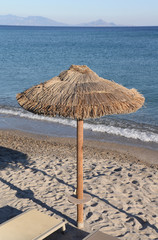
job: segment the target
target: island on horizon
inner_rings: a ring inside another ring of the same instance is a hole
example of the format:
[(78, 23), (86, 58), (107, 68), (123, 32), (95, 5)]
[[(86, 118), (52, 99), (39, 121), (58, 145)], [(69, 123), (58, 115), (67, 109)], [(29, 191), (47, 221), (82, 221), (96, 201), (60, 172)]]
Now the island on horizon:
[(101, 19), (95, 20), (97, 21), (93, 21), (86, 23), (72, 24), (68, 24), (60, 22), (58, 22), (54, 20), (40, 16), (35, 16), (21, 17), (9, 14), (10, 15), (0, 15), (0, 25), (23, 26), (69, 26), (88, 27), (106, 27), (119, 26), (112, 22), (109, 23)]

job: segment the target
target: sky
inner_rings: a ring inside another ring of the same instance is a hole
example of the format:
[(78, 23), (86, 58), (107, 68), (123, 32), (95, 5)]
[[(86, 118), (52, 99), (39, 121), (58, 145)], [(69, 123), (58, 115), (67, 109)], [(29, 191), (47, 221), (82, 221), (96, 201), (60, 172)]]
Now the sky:
[(158, 26), (158, 0), (0, 0), (0, 15), (5, 15), (9, 14), (26, 17), (29, 16), (41, 16), (49, 18), (59, 22), (70, 24), (76, 24), (94, 21), (98, 19), (102, 19), (107, 22), (114, 22), (115, 24), (122, 25), (154, 26)]

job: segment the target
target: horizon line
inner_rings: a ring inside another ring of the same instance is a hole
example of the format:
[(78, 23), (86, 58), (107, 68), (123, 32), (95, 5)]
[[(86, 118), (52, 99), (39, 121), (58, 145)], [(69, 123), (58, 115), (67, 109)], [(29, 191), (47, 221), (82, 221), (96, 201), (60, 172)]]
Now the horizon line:
[(4, 24), (0, 24), (0, 26), (4, 26), (17, 27), (66, 27), (64, 28), (69, 27), (76, 27), (81, 28), (79, 27), (88, 28), (116, 28), (131, 27), (158, 27), (158, 25), (123, 25), (107, 26), (86, 26), (82, 25), (84, 26), (80, 25), (58, 25), (60, 26), (54, 25), (20, 25)]

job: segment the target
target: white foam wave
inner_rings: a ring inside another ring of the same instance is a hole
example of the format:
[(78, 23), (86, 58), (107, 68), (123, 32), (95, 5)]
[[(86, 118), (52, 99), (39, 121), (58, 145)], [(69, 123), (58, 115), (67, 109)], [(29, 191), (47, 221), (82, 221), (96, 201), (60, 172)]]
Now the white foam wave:
[(72, 120), (59, 118), (55, 117), (54, 118), (52, 117), (43, 116), (43, 115), (34, 114), (30, 112), (21, 112), (21, 111), (16, 109), (16, 111), (11, 110), (7, 109), (0, 109), (0, 113), (2, 114), (6, 114), (16, 116), (18, 116), (30, 119), (37, 120), (47, 121), (51, 122), (58, 123), (66, 125), (69, 125), (73, 127), (76, 127), (76, 121)]
[(123, 128), (111, 126), (101, 125), (93, 125), (85, 123), (84, 125), (84, 129), (93, 130), (91, 131), (99, 132), (103, 132), (116, 135), (122, 136), (128, 138), (138, 139), (145, 142), (154, 142), (158, 143), (158, 134), (157, 134), (150, 132), (146, 131), (146, 132), (139, 131), (141, 130), (133, 129)]
[[(117, 127), (100, 124), (94, 124), (84, 123), (84, 129), (90, 130), (96, 132), (100, 132), (105, 133), (112, 134), (125, 137), (128, 138), (138, 139), (145, 142), (153, 142), (158, 143), (158, 134), (152, 132), (146, 131), (141, 131), (137, 129), (132, 129)], [(4, 109), (0, 109), (0, 113), (3, 114), (7, 114), (11, 115), (18, 116), (35, 120), (39, 120), (52, 122), (70, 126), (75, 127), (76, 127), (76, 122), (75, 120), (65, 119), (57, 117), (54, 118), (30, 113), (28, 112), (21, 112), (20, 110), (16, 109), (17, 110)]]

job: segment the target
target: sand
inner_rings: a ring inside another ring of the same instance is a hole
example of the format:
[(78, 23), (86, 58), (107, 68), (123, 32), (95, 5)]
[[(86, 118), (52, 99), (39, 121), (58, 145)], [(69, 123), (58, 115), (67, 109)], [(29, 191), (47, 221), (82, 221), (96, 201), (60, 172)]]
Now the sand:
[(0, 130), (0, 223), (30, 208), (35, 208), (49, 215), (53, 215), (59, 218), (63, 218), (67, 220), (67, 233), (63, 236), (59, 230), (47, 239), (81, 239), (94, 230), (100, 229), (107, 234), (118, 237), (118, 239), (126, 239), (139, 240), (137, 239), (149, 240), (158, 239), (158, 168), (157, 151), (132, 147), (109, 143), (102, 143), (91, 141), (84, 141), (84, 191), (92, 197), (91, 201), (84, 205), (84, 211), (85, 227), (82, 231), (76, 228), (76, 206), (68, 201), (67, 197), (75, 192), (76, 184), (76, 139), (71, 139), (55, 138), (14, 131)]

